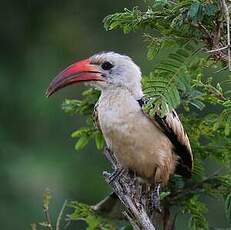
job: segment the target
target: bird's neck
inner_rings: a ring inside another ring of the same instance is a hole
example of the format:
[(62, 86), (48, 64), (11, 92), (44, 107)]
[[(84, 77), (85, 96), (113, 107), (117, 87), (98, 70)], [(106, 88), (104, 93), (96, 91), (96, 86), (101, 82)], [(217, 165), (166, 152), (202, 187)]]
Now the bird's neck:
[(141, 85), (141, 83), (134, 83), (133, 87), (131, 87), (131, 90), (129, 90), (133, 97), (137, 100), (138, 100), (144, 96)]
[[(101, 95), (98, 102), (98, 108), (101, 114), (114, 114), (113, 116), (119, 119), (121, 115), (122, 116), (128, 116), (126, 115), (132, 112), (132, 113), (136, 111), (141, 109), (137, 101), (134, 97), (127, 89), (128, 88), (121, 88), (115, 87), (117, 88), (108, 88), (104, 90), (102, 90)], [(111, 122), (111, 121), (112, 120), (108, 121)], [(117, 116), (114, 115), (116, 114)]]
[(100, 89), (103, 95), (107, 94), (107, 95), (111, 94), (115, 94), (115, 92), (117, 93), (122, 92), (126, 92), (126, 94), (130, 94), (135, 100), (138, 100), (144, 96), (142, 95), (144, 95), (140, 84), (135, 84), (128, 88), (124, 86), (119, 86), (109, 85), (106, 87)]

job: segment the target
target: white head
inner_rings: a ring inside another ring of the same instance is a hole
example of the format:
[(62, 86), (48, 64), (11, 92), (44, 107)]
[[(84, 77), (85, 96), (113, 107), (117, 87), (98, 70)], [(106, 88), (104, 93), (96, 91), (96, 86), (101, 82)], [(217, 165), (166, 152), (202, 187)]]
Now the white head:
[(79, 62), (75, 63), (68, 67), (55, 78), (51, 83), (48, 89), (47, 94), (49, 96), (59, 89), (71, 84), (82, 81), (88, 82), (95, 87), (101, 90), (108, 90), (116, 88), (126, 88), (137, 100), (143, 96), (141, 85), (141, 72), (139, 67), (134, 63), (130, 57), (116, 53), (112, 52), (103, 52), (94, 55), (89, 58)]

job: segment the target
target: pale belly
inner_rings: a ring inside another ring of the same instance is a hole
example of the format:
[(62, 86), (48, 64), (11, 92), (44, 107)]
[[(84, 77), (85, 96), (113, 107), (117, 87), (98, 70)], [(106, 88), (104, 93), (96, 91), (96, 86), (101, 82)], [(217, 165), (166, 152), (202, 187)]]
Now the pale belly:
[(172, 145), (168, 138), (163, 134), (161, 130), (152, 123), (143, 113), (138, 105), (130, 105), (124, 108), (113, 106), (112, 108), (108, 107), (105, 109), (99, 107), (99, 122), (108, 147), (114, 152), (120, 163), (123, 167), (128, 168), (136, 172), (140, 176), (148, 179), (154, 182), (159, 181), (166, 183), (170, 174), (172, 174), (175, 168), (176, 158), (172, 151)]

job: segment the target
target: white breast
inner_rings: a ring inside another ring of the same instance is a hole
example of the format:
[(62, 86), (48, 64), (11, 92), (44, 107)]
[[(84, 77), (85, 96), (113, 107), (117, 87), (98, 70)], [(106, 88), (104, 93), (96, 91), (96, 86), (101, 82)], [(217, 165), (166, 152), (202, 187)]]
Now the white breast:
[(146, 117), (142, 111), (140, 106), (131, 94), (125, 89), (118, 88), (116, 89), (112, 89), (104, 90), (99, 100), (98, 115), (100, 126), (108, 146), (116, 155), (122, 166), (131, 169), (136, 172), (141, 176), (150, 179), (152, 182), (157, 180), (166, 183), (170, 174), (172, 174), (175, 168), (176, 161), (176, 157), (172, 152), (172, 145), (168, 138), (163, 134), (161, 130), (152, 123), (151, 120)]

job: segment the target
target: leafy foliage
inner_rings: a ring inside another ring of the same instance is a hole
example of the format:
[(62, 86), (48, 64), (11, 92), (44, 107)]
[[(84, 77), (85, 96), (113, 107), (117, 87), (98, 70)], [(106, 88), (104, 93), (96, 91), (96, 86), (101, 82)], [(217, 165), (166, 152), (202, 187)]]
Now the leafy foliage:
[(62, 222), (62, 217), (65, 207), (66, 209), (66, 204), (67, 202), (65, 201), (62, 208), (61, 209), (57, 218), (57, 220), (54, 227), (52, 222), (51, 219), (50, 209), (50, 205), (52, 198), (51, 191), (48, 189), (44, 192), (43, 197), (43, 205), (44, 221), (37, 223), (39, 224), (35, 223), (31, 224), (31, 229), (34, 230), (44, 229), (51, 230), (60, 230), (61, 220)]
[(103, 230), (115, 230), (116, 228), (112, 221), (105, 219), (98, 215), (93, 211), (91, 207), (85, 204), (74, 201), (69, 204), (70, 207), (74, 209), (74, 211), (72, 214), (68, 215), (68, 218), (73, 221), (80, 220), (84, 220), (88, 225), (88, 226), (87, 230), (92, 230), (96, 229)]
[(230, 132), (231, 124), (230, 118), (231, 120), (231, 100), (229, 97), (225, 97), (228, 93), (223, 90), (220, 83), (219, 83), (215, 86), (212, 85), (212, 78), (209, 78), (206, 83), (202, 83), (201, 79), (196, 79), (194, 82), (194, 86), (197, 86), (203, 89), (204, 93), (204, 95), (203, 99), (209, 103), (221, 106), (223, 110), (221, 112), (218, 117), (217, 115), (216, 117), (216, 121), (214, 121), (214, 129), (218, 129), (220, 127), (224, 128), (225, 135), (229, 137)]
[(227, 218), (231, 224), (231, 193), (229, 194), (228, 195), (225, 202), (225, 209)]
[[(59, 212), (56, 223), (54, 225), (51, 220), (50, 207), (50, 202), (52, 198), (51, 193), (48, 189), (44, 194), (43, 197), (43, 209), (45, 217), (45, 219), (43, 222), (35, 223), (31, 224), (31, 229), (34, 230), (45, 229), (52, 230), (56, 230), (67, 229), (71, 222), (81, 220), (86, 222), (88, 226), (86, 230), (96, 230), (94, 229), (103, 230), (115, 230), (116, 228), (115, 224), (112, 220), (106, 219), (94, 211), (92, 207), (88, 205), (75, 201), (69, 202), (65, 201), (63, 205), (63, 206)], [(64, 210), (68, 208), (72, 210), (67, 212), (72, 213), (70, 214), (66, 214), (65, 222), (62, 227), (61, 229), (61, 225), (62, 217), (64, 214)]]
[(195, 61), (195, 48), (187, 44), (184, 46), (179, 48), (173, 53), (167, 54), (169, 55), (162, 60), (154, 67), (154, 71), (150, 75), (143, 78), (143, 84), (144, 92), (148, 98), (153, 98), (147, 106), (147, 109), (149, 109), (150, 115), (154, 115), (154, 113), (161, 109), (161, 112), (163, 116), (170, 111), (175, 108), (179, 106), (181, 102), (180, 94), (184, 94), (184, 101), (188, 100), (187, 103), (191, 104), (200, 109), (204, 108), (204, 104), (197, 99), (201, 95), (198, 90), (192, 89), (190, 83), (192, 76), (196, 74), (194, 70), (193, 72), (191, 67), (198, 63), (198, 57)]
[(72, 115), (77, 113), (82, 115), (86, 115), (88, 116), (86, 121), (87, 125), (87, 127), (80, 128), (72, 133), (71, 136), (73, 138), (79, 138), (75, 145), (75, 149), (78, 151), (84, 148), (92, 138), (93, 140), (94, 138), (96, 146), (99, 150), (103, 149), (104, 144), (104, 140), (102, 135), (100, 131), (94, 126), (94, 123), (92, 117), (92, 112), (99, 96), (99, 92), (95, 90), (91, 89), (88, 90), (84, 91), (82, 95), (84, 99), (80, 101), (81, 100), (72, 100), (66, 99), (63, 104), (62, 107), (65, 112)]
[(184, 0), (180, 1), (152, 1), (148, 7), (146, 11), (142, 11), (137, 7), (133, 8), (132, 10), (124, 9), (124, 12), (118, 13), (113, 14), (108, 16), (104, 19), (104, 23), (106, 30), (122, 29), (126, 33), (142, 28), (143, 29), (150, 28), (158, 32), (156, 35), (171, 38), (174, 40), (177, 38), (181, 39), (182, 38), (195, 39), (198, 41), (203, 35), (205, 29), (202, 25), (205, 23), (207, 28), (206, 31), (207, 33), (211, 32), (212, 34), (214, 27), (214, 20), (216, 20), (218, 16), (220, 17), (221, 10), (218, 1), (203, 1)]
[[(226, 30), (221, 27), (225, 25), (220, 1), (184, 0), (169, 1), (165, 0), (146, 1), (148, 6), (146, 11), (141, 10), (137, 7), (107, 16), (104, 20), (106, 30), (120, 29), (125, 33), (141, 29), (146, 31), (144, 38), (147, 45), (147, 60), (158, 60), (153, 65), (153, 71), (143, 77), (143, 86), (145, 95), (151, 99), (145, 108), (152, 117), (159, 110), (162, 116), (174, 109), (179, 108), (184, 126), (188, 133), (194, 154), (194, 166), (192, 179), (186, 181), (181, 176), (175, 175), (162, 195), (162, 202), (171, 206), (175, 206), (181, 213), (190, 213), (189, 225), (190, 229), (207, 229), (211, 227), (207, 221), (205, 215), (208, 211), (201, 195), (224, 199), (227, 218), (230, 222), (231, 212), (231, 137), (231, 106), (230, 73), (224, 71), (224, 64), (223, 53), (216, 53), (209, 54), (205, 52), (224, 43), (226, 38)], [(66, 100), (63, 105), (64, 110), (71, 114), (80, 114), (86, 117), (86, 126), (75, 131), (71, 136), (79, 138), (76, 147), (77, 151), (84, 148), (90, 139), (95, 139), (97, 148), (103, 148), (102, 134), (95, 128), (91, 116), (94, 106), (100, 94), (93, 89), (83, 92), (83, 100)], [(74, 213), (71, 217), (76, 220), (83, 218), (86, 222), (97, 226), (105, 222), (90, 214), (86, 214), (88, 207), (77, 202), (72, 204), (75, 209)], [(212, 173), (207, 167), (207, 162), (212, 162), (215, 166)], [(220, 73), (222, 70), (225, 74), (221, 79)]]
[(66, 99), (62, 106), (63, 110), (67, 113), (72, 115), (77, 113), (81, 115), (91, 115), (95, 104), (96, 103), (99, 96), (99, 92), (93, 89), (88, 89), (90, 90), (85, 90), (82, 94), (84, 100), (70, 100)]
[(191, 199), (187, 200), (187, 201), (184, 206), (184, 211), (190, 213), (191, 215), (189, 222), (189, 227), (194, 230), (198, 230), (202, 229), (204, 230), (208, 229), (208, 223), (204, 215), (206, 214), (207, 210), (207, 209), (204, 203), (203, 203), (198, 200), (198, 196), (193, 196)]

